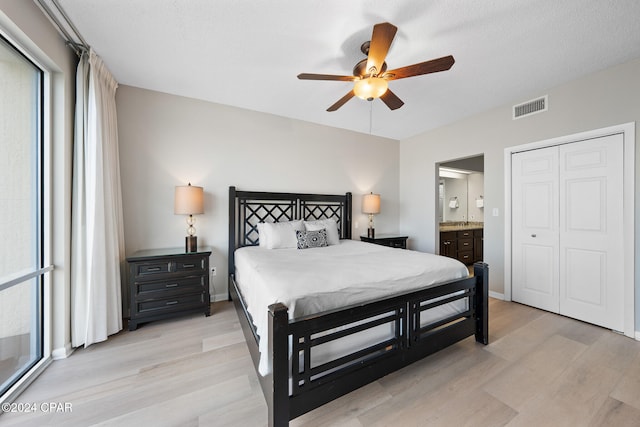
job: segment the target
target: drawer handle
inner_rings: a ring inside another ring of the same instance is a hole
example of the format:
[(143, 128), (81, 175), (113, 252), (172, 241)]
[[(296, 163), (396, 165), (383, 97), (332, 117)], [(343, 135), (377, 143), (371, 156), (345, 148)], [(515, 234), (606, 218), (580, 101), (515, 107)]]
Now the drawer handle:
[(469, 246), (469, 243), (468, 242), (464, 242), (463, 245), (464, 246)]
[(178, 301), (170, 301), (166, 302), (166, 305), (174, 305), (178, 303)]
[(195, 266), (195, 264), (183, 264), (183, 267), (186, 268), (194, 268)]
[(171, 284), (166, 284), (165, 287), (168, 288), (173, 288), (179, 286), (179, 284), (178, 283), (175, 283)]
[(146, 270), (152, 272), (159, 271), (162, 269), (160, 267), (151, 267)]

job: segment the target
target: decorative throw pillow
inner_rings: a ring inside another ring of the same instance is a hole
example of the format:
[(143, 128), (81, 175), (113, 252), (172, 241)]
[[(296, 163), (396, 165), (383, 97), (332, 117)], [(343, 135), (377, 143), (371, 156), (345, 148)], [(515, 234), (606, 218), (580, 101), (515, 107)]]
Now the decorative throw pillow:
[(314, 248), (319, 247), (324, 247), (328, 246), (327, 239), (327, 233), (325, 229), (314, 231), (296, 231), (297, 241), (297, 245), (298, 249)]
[(334, 245), (339, 244), (340, 237), (339, 234), (336, 219), (321, 219), (323, 220), (304, 221), (305, 229), (308, 231), (316, 231), (324, 228), (327, 232), (327, 241), (328, 245)]

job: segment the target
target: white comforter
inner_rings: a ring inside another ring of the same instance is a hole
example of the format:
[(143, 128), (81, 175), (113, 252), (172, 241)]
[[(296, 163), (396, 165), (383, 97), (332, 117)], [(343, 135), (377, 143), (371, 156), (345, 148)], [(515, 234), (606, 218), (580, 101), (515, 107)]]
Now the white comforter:
[[(351, 240), (343, 240), (339, 245), (301, 250), (295, 249), (266, 249), (255, 246), (241, 248), (235, 251), (236, 281), (243, 295), (260, 337), (266, 337), (268, 325), (267, 306), (279, 302), (288, 307), (290, 319), (350, 305), (369, 301), (446, 281), (466, 277), (469, 273), (463, 264), (454, 259), (426, 253), (392, 248)], [(267, 339), (260, 339), (259, 349), (261, 354), (259, 372), (263, 375), (268, 374), (267, 357)]]

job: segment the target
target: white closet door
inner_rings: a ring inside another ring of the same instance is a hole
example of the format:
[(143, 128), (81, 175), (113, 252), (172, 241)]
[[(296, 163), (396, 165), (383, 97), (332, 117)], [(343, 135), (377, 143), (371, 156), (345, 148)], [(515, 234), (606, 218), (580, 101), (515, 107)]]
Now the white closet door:
[(621, 252), (623, 239), (623, 136), (619, 134), (560, 146), (560, 294), (560, 313), (575, 318), (619, 331), (624, 330), (624, 260)]
[(559, 293), (558, 253), (559, 249), (558, 216), (558, 147), (547, 148), (512, 154), (512, 163), (512, 300), (553, 312), (559, 312)]
[(616, 330), (624, 330), (624, 258), (621, 252), (623, 245), (623, 136), (619, 134), (552, 147), (512, 154), (512, 300)]

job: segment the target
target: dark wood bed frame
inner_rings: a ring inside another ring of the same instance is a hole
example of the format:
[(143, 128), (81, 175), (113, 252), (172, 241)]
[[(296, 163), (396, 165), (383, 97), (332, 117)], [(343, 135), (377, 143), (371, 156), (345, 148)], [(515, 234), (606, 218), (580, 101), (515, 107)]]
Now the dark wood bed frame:
[[(268, 407), (269, 426), (285, 426), (293, 419), (326, 403), (472, 335), (479, 343), (488, 344), (488, 265), (477, 262), (474, 266), (474, 277), (451, 281), (419, 290), (371, 302), (289, 320), (287, 307), (280, 303), (269, 306), (269, 328), (268, 345), (270, 373), (265, 376), (258, 375)], [(338, 223), (341, 239), (351, 239), (352, 194), (328, 195), (239, 191), (234, 187), (229, 187), (229, 299), (233, 300), (257, 373), (260, 356), (258, 346), (259, 339), (241, 293), (235, 281), (234, 250), (239, 247), (258, 244), (257, 223), (262, 222), (277, 222), (298, 219), (308, 220), (335, 218)], [(312, 367), (310, 355), (314, 347), (382, 324), (392, 324), (395, 330), (395, 336), (321, 365)], [(462, 313), (422, 327), (420, 317), (423, 311), (460, 299), (467, 299), (469, 309)], [(339, 327), (337, 332), (318, 334)]]

